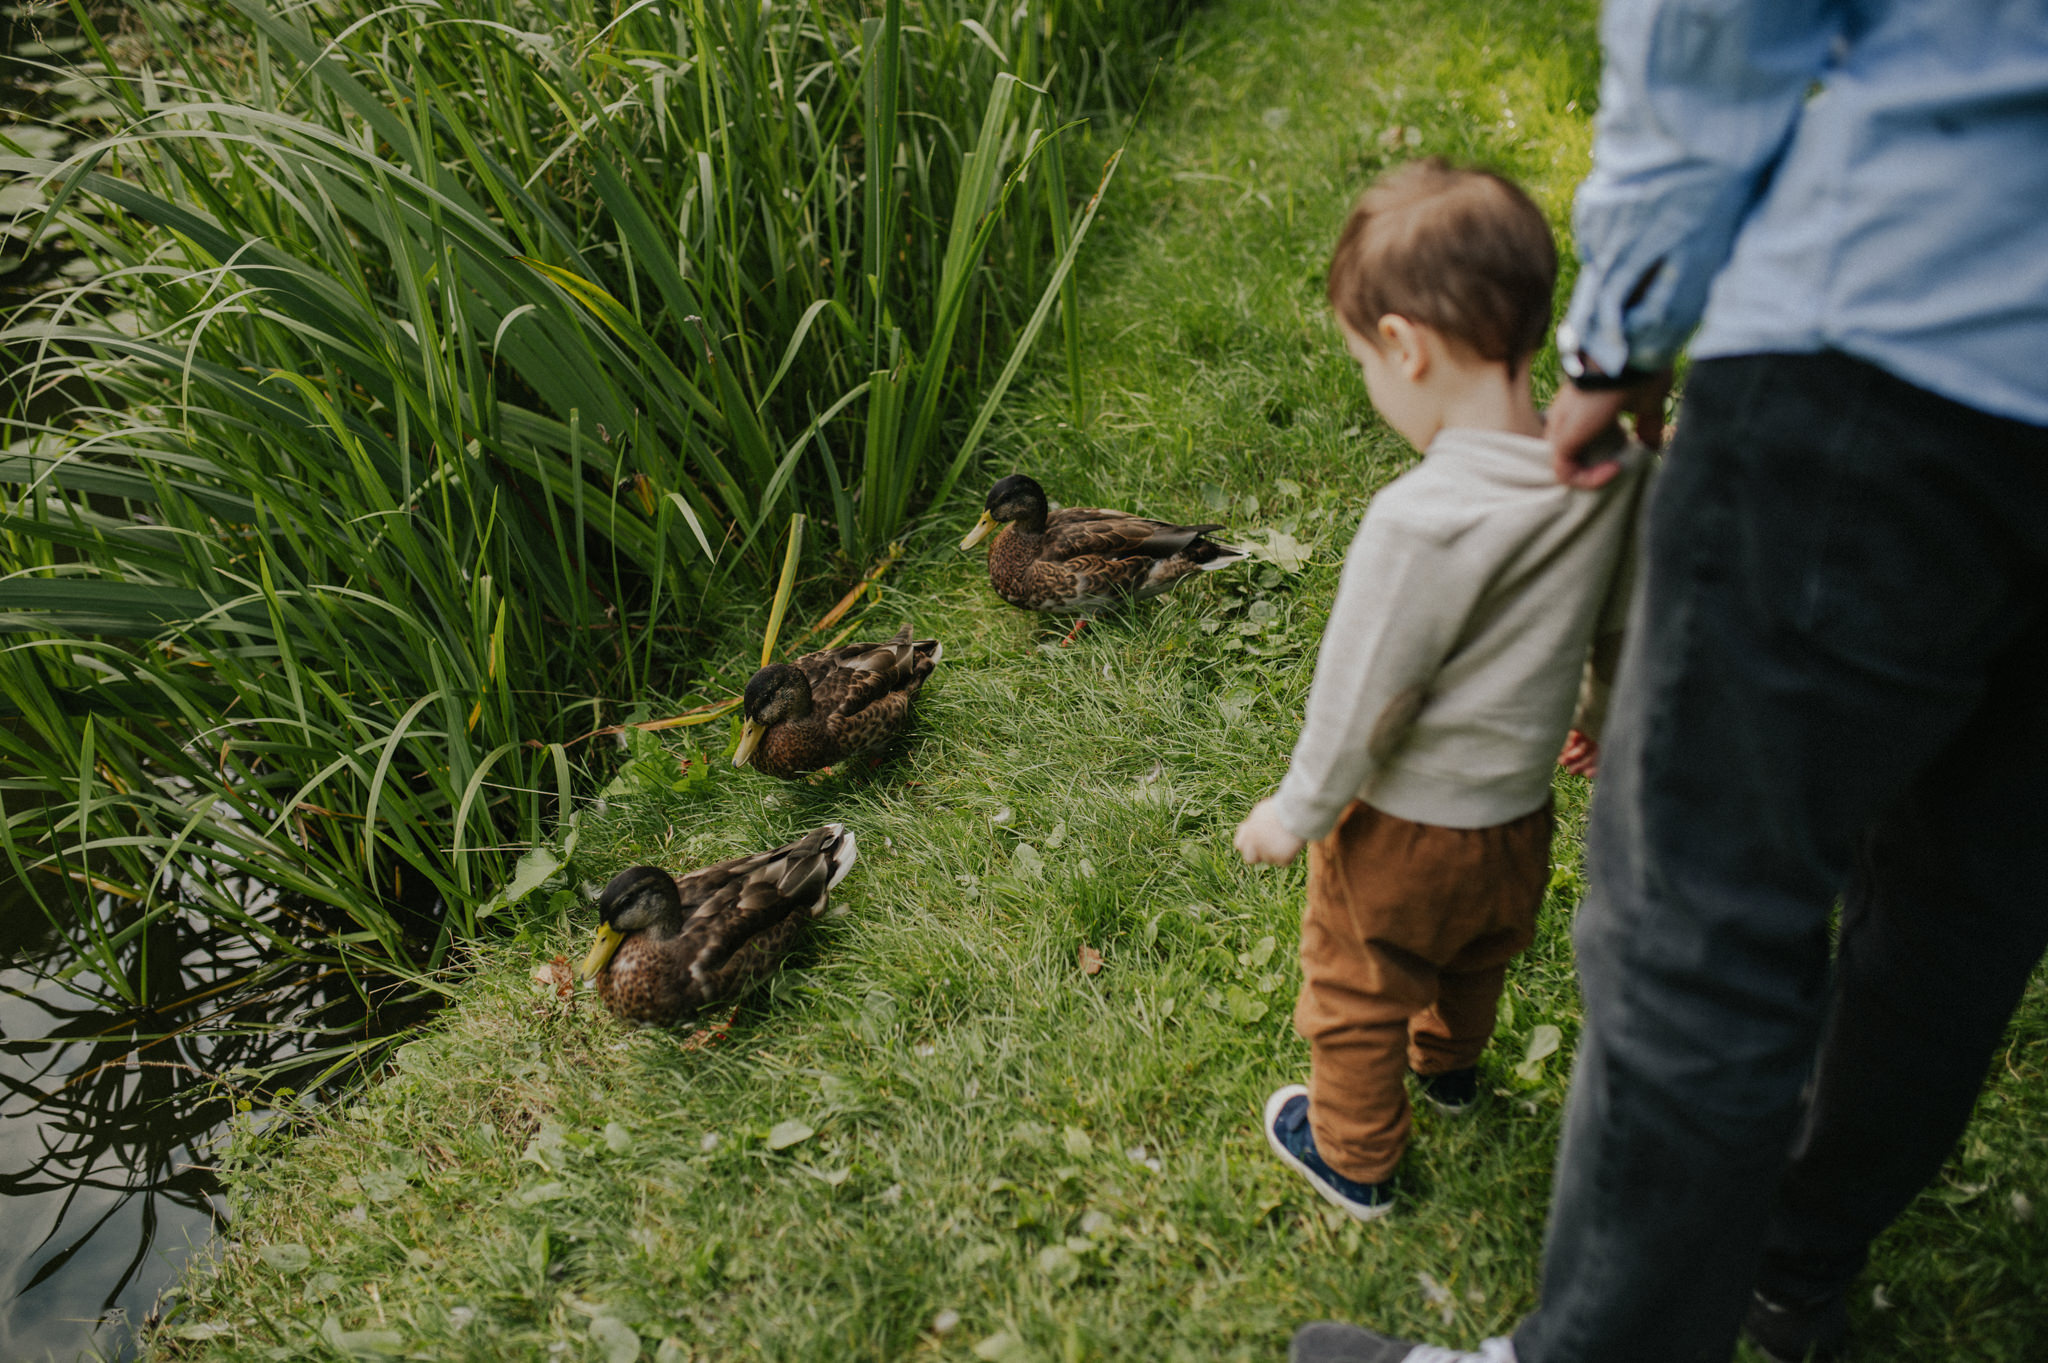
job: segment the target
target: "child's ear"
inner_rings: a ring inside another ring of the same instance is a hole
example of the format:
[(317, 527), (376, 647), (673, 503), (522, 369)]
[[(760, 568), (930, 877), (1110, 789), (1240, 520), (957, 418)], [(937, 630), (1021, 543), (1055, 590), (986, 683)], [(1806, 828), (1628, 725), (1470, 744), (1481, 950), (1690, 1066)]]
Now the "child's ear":
[(1408, 382), (1420, 382), (1427, 373), (1432, 359), (1427, 332), (1407, 318), (1396, 314), (1386, 314), (1379, 319), (1375, 327), (1381, 352)]

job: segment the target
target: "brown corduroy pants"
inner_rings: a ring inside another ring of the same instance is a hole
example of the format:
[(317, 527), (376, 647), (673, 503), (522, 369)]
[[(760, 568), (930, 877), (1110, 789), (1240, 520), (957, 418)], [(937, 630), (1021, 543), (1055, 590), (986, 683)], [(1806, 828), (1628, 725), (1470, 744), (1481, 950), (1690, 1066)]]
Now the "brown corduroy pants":
[(1310, 1120), (1318, 1152), (1337, 1172), (1363, 1183), (1389, 1178), (1407, 1145), (1411, 1119), (1404, 1072), (1437, 1073), (1472, 1066), (1492, 1035), (1507, 963), (1533, 940), (1536, 915), (1547, 887), (1554, 815), (1550, 805), (1505, 824), (1471, 830), (1415, 823), (1354, 801), (1329, 835), (1311, 846), (1301, 949), (1303, 979), (1294, 1026), (1311, 1047)]

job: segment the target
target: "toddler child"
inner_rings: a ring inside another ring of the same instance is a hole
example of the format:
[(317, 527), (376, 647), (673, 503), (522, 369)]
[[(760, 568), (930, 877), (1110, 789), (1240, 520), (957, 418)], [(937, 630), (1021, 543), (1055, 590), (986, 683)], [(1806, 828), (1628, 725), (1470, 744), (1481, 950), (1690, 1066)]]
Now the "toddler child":
[(1328, 297), (1378, 413), (1425, 457), (1374, 497), (1348, 552), (1317, 663), (1304, 726), (1278, 793), (1254, 806), (1234, 839), (1246, 861), (1284, 865), (1311, 847), (1295, 1028), (1310, 1044), (1310, 1084), (1282, 1087), (1265, 1105), (1266, 1134), (1277, 1155), (1333, 1203), (1361, 1221), (1385, 1213), (1411, 1124), (1404, 1070), (1441, 1109), (1461, 1110), (1477, 1097), (1476, 1060), (1491, 1036), (1507, 962), (1529, 944), (1548, 879), (1553, 820), (1550, 770), (1570, 729), (1569, 766), (1589, 772), (1597, 756), (1597, 725), (1625, 611), (1635, 515), (1649, 466), (1639, 446), (1620, 452), (1621, 473), (1596, 491), (1559, 485), (1530, 388), (1529, 363), (1549, 330), (1557, 254), (1544, 217), (1521, 190), (1500, 177), (1431, 160), (1392, 170), (1365, 193), (1344, 227), (1329, 271)]

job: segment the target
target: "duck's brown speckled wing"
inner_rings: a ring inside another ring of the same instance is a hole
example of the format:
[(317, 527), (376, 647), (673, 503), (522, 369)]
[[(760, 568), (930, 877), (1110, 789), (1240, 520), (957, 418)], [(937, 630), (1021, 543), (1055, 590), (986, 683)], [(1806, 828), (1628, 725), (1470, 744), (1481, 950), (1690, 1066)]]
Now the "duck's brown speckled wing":
[(1182, 526), (1110, 510), (1067, 507), (1049, 515), (1040, 559), (1071, 560), (1085, 558), (1112, 562), (1132, 557), (1163, 559), (1185, 551), (1198, 537), (1223, 527), (1219, 524)]
[(775, 971), (802, 939), (808, 920), (808, 915), (793, 912), (743, 943), (720, 968), (706, 971), (701, 980), (692, 977), (697, 989), (707, 1001), (731, 999), (741, 994), (752, 984)]
[(1088, 610), (1163, 590), (1215, 554), (1205, 535), (1220, 525), (1181, 526), (1116, 511), (1087, 508), (1066, 508), (1050, 515), (1045, 533), (1030, 552), (1021, 538), (1009, 544), (1000, 539), (991, 554), (991, 577), (1004, 597), (1015, 604), (1038, 610)]
[(823, 715), (826, 732), (840, 754), (856, 752), (881, 743), (907, 723), (912, 699), (932, 670), (941, 652), (937, 640), (913, 640), (907, 624), (894, 638), (881, 644), (855, 644), (802, 657), (796, 664), (811, 681), (814, 711)]
[[(775, 852), (745, 859), (747, 865), (704, 886), (704, 891), (679, 935), (692, 979), (702, 990), (717, 976), (743, 947), (796, 912), (808, 913), (821, 906), (834, 867), (830, 853), (836, 841), (830, 829), (822, 828)], [(690, 882), (708, 874), (700, 871), (678, 883), (685, 892), (685, 907), (690, 907)]]
[(855, 643), (802, 656), (795, 664), (810, 683), (814, 710), (831, 715), (855, 712), (904, 683), (908, 674), (916, 671), (921, 645), (927, 654), (933, 649), (933, 641), (912, 641), (908, 624), (894, 637), (885, 643)]

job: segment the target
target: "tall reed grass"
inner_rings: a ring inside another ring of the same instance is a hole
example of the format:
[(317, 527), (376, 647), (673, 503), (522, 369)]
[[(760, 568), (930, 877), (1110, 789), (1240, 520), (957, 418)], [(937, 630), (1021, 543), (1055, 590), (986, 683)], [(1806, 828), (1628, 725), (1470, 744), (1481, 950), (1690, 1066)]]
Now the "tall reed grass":
[(463, 6), (222, 3), (136, 7), (122, 62), (78, 8), (103, 64), (120, 131), (62, 162), (0, 158), (43, 188), (41, 230), (66, 233), (100, 273), (11, 320), (4, 340), (28, 356), (18, 391), (66, 396), (55, 418), (14, 411), (0, 468), (0, 807), (11, 869), (78, 930), (86, 964), (112, 964), (156, 916), (192, 908), (281, 949), (304, 949), (218, 887), (234, 874), (261, 877), (326, 925), (322, 950), (376, 967), (429, 971), (467, 934), (509, 848), (542, 837), (579, 786), (571, 740), (688, 645), (704, 611), (767, 580), (780, 524), (807, 508), (849, 566), (867, 560), (965, 469), (994, 404), (1061, 297), (1073, 317), (1071, 266), (1100, 196), (1074, 203), (1075, 115), (1114, 111), (1135, 89), (1144, 40), (1170, 25), (1180, 0), (1028, 0), (1020, 5), (674, 0), (475, 0)]

